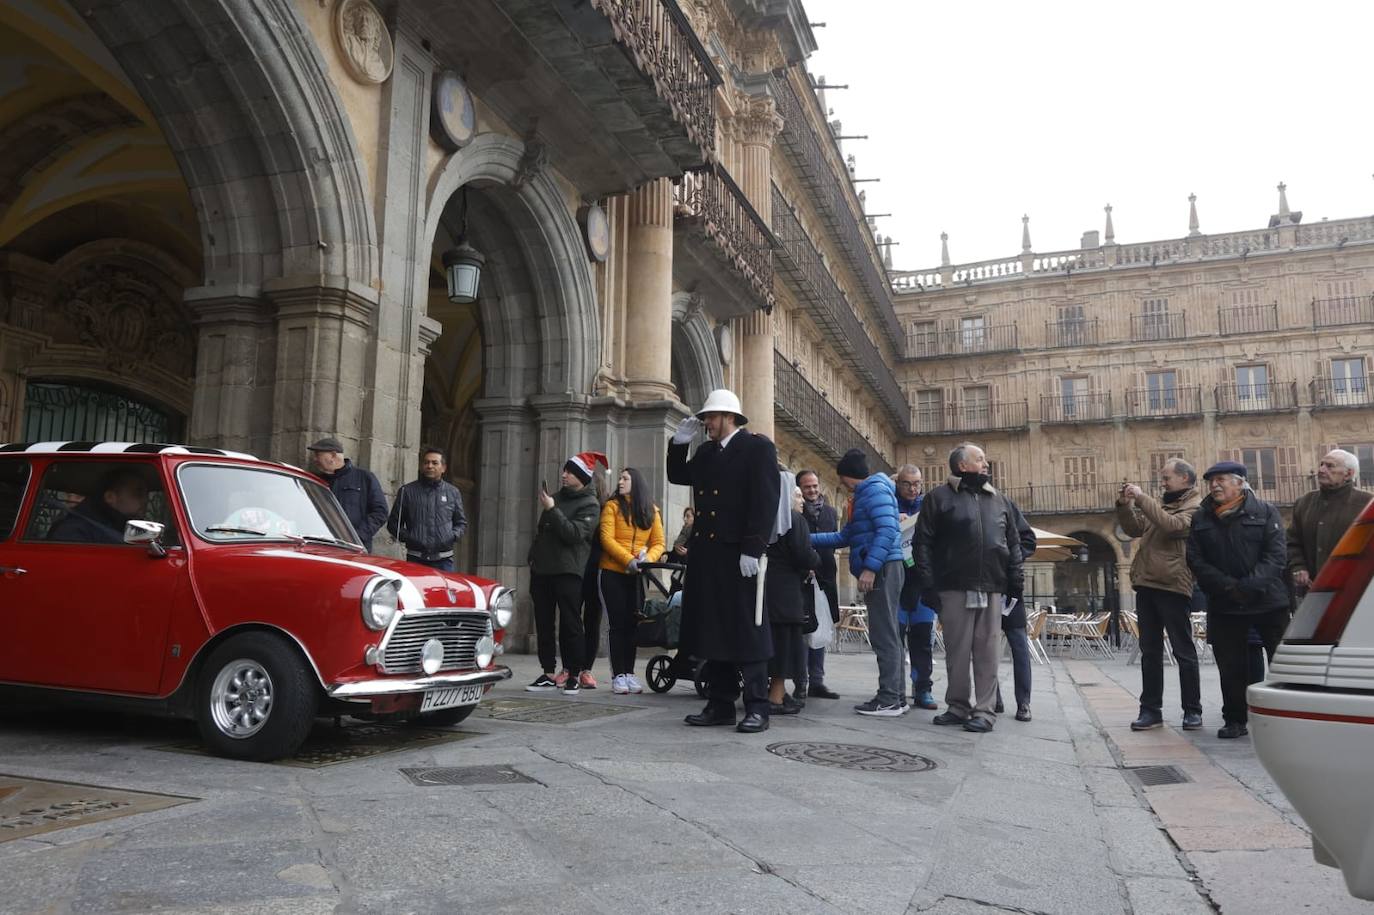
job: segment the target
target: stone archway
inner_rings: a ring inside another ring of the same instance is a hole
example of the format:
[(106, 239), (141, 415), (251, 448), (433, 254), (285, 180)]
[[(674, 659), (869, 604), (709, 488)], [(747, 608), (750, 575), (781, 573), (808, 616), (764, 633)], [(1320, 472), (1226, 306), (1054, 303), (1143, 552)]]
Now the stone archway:
[(1081, 612), (1111, 611), (1114, 615), (1120, 608), (1118, 581), (1119, 554), (1116, 547), (1108, 538), (1089, 530), (1075, 530), (1068, 535), (1086, 543), (1086, 561), (1076, 558), (1055, 564), (1055, 599), (1058, 606)]
[(700, 296), (692, 293), (679, 292), (673, 295), (672, 361), (672, 377), (680, 399), (692, 409), (699, 408), (710, 391), (725, 387), (723, 372), (719, 353), (709, 320), (705, 316)]
[[(424, 237), (436, 256), (456, 239), (461, 206), (467, 206), (468, 237), (488, 256), (476, 309), (482, 363), (480, 393), (470, 404), (480, 421), (475, 514), (486, 520), (475, 532), (475, 571), (503, 581), (525, 581), (524, 553), (533, 534), (534, 495), (541, 479), (556, 485), (556, 471), (569, 454), (587, 447), (606, 448), (604, 441), (589, 441), (591, 392), (601, 348), (598, 311), (589, 258), (569, 201), (543, 167), (539, 149), (500, 134), (484, 134), (449, 159), (431, 181)], [(417, 266), (416, 289), (428, 290), (432, 262)], [(455, 421), (463, 406), (447, 398)]]

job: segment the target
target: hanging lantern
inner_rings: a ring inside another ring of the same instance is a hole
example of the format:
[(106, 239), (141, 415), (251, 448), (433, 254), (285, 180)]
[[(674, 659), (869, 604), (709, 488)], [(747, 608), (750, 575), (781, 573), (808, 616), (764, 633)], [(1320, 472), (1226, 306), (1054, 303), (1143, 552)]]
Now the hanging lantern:
[(475, 302), (477, 298), (485, 257), (464, 240), (460, 240), (458, 247), (445, 252), (442, 258), (447, 280), (447, 292), (449, 301), (458, 304), (469, 304)]

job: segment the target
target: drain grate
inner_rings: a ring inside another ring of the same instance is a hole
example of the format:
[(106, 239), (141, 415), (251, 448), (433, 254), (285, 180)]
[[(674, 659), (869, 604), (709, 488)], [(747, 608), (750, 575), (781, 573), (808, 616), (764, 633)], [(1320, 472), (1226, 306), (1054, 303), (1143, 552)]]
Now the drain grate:
[(1144, 787), (1189, 783), (1191, 779), (1182, 770), (1175, 766), (1146, 766), (1125, 769), (1126, 774)]
[(936, 761), (922, 756), (878, 747), (838, 743), (796, 742), (785, 742), (766, 746), (769, 752), (786, 759), (828, 767), (863, 771), (912, 773), (929, 771), (937, 767)]
[(399, 771), (416, 786), (464, 786), (488, 784), (497, 784), (540, 783), (509, 766), (491, 765), (487, 766), (411, 768), (401, 768)]

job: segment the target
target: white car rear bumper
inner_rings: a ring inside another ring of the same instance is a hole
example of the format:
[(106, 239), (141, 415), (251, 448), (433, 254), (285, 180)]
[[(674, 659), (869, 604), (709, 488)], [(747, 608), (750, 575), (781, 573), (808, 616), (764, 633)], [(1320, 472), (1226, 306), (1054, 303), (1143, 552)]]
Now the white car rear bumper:
[[(1258, 758), (1313, 832), (1314, 844), (1319, 842), (1340, 867), (1352, 896), (1374, 900), (1374, 764), (1374, 694), (1330, 691), (1265, 683), (1248, 687), (1249, 728)], [(1327, 862), (1317, 848), (1317, 861)]]

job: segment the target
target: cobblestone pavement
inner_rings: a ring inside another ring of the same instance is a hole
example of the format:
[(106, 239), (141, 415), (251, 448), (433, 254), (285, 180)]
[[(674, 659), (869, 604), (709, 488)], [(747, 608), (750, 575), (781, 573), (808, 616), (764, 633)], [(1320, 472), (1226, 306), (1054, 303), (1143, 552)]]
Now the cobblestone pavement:
[[(829, 680), (843, 700), (811, 700), (801, 715), (781, 718), (762, 736), (684, 727), (680, 718), (702, 704), (684, 683), (664, 695), (612, 696), (607, 686), (573, 697), (523, 692), (538, 669), (529, 656), (507, 657), (516, 672), (467, 723), (448, 731), (322, 725), (309, 753), (287, 765), (240, 764), (199, 754), (190, 725), (96, 714), (0, 715), (0, 911), (233, 913), (576, 912), (1151, 913), (1369, 911), (1346, 895), (1338, 872), (1313, 864), (1305, 830), (1254, 759), (1248, 741), (1216, 741), (1216, 669), (1203, 670), (1209, 730), (1129, 732), (1139, 672), (1124, 661), (1059, 660), (1035, 668), (1034, 721), (1019, 724), (1006, 715), (986, 736), (932, 725), (930, 711), (887, 720), (858, 717), (850, 706), (870, 697), (877, 675), (871, 654), (831, 655)], [(1187, 782), (1143, 788), (1125, 767), (1175, 765)], [(1010, 695), (1010, 666), (1003, 664), (1004, 692)]]

